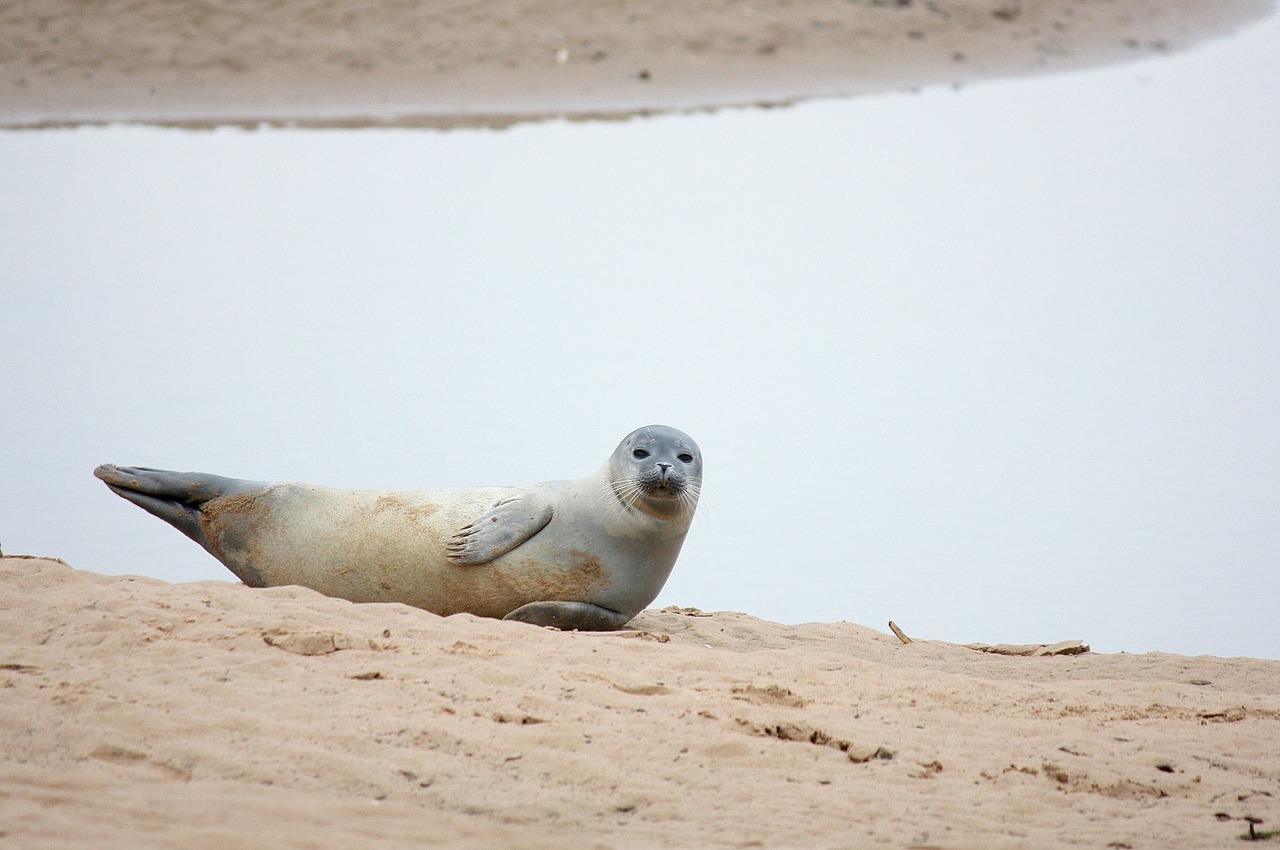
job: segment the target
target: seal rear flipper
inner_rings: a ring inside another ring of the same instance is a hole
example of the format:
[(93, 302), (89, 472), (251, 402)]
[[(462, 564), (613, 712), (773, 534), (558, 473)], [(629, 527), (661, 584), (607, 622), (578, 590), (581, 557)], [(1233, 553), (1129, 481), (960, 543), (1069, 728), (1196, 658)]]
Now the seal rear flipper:
[(206, 538), (201, 522), (200, 506), (218, 497), (261, 489), (261, 483), (201, 473), (184, 473), (141, 467), (122, 467), (111, 464), (97, 466), (94, 472), (113, 492), (170, 524), (217, 556)]
[(566, 601), (540, 601), (526, 604), (507, 614), (503, 619), (523, 622), (566, 630), (593, 631), (609, 631), (619, 629), (631, 619), (616, 611), (589, 603)]
[(204, 473), (180, 472), (142, 467), (123, 467), (112, 464), (103, 464), (94, 469), (94, 475), (114, 489), (119, 488), (179, 502), (186, 505), (197, 506), (220, 496), (260, 489), (265, 486), (262, 482), (248, 481)]
[(487, 563), (513, 550), (542, 530), (550, 521), (554, 513), (554, 506), (544, 497), (528, 492), (499, 501), (490, 509), (458, 531), (446, 544), (447, 558), (457, 565), (475, 565)]
[(118, 495), (169, 523), (197, 542), (205, 545), (204, 536), (199, 524), (199, 513), (198, 509), (173, 500), (164, 499), (111, 484), (107, 484), (108, 488)]

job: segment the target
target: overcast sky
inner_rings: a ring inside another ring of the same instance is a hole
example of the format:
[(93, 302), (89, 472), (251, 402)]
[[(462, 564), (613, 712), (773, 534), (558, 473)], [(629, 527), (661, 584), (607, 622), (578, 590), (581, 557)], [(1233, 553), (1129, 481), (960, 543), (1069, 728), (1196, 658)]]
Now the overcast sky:
[(0, 543), (5, 551), (59, 555), (81, 569), (183, 580), (231, 577), (192, 542), (104, 490), (90, 470), (105, 461), (360, 488), (512, 484), (591, 473), (632, 428), (658, 421), (688, 430), (706, 454), (704, 503), (660, 604), (737, 610), (789, 622), (845, 619), (951, 641), (1025, 642), (1083, 638), (1096, 649), (1280, 656), (1280, 207), (1280, 25), (1274, 20), (1190, 53), (1084, 73), (846, 101), (601, 124), (544, 123), (500, 131), (182, 131), (127, 128), (0, 134), (0, 273), (6, 298), (0, 379)]

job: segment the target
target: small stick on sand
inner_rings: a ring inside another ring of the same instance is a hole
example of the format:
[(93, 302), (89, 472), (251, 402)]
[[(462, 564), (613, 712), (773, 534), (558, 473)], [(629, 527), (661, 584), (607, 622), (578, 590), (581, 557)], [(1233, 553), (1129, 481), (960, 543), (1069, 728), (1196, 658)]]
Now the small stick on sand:
[(893, 621), (889, 621), (888, 625), (892, 631), (900, 640), (904, 644), (909, 644), (913, 642)]

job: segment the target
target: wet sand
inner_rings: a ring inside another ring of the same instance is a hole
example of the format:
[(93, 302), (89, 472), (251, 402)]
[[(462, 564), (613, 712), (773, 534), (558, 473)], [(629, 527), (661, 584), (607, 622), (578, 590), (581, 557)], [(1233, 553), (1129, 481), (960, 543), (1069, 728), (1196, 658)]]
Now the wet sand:
[(1113, 64), (1180, 50), (1239, 29), (1275, 10), (1274, 0), (753, 0), (648, 0), (515, 0), (443, 4), (378, 0), (217, 0), (191, 5), (142, 0), (85, 4), (72, 0), (0, 2), (0, 128), (122, 123), (187, 126), (243, 125), (496, 127), (549, 117), (608, 118), (745, 105), (780, 105), (810, 98), (865, 94)]

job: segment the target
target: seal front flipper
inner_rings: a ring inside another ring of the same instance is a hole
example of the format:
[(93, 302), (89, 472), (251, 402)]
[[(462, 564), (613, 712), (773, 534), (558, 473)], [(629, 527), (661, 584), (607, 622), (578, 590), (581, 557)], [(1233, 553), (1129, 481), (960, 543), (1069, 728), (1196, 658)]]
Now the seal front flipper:
[(567, 601), (540, 601), (526, 604), (506, 615), (503, 619), (523, 622), (566, 630), (593, 631), (609, 631), (621, 628), (630, 619), (619, 612), (588, 603)]
[(550, 521), (554, 513), (554, 504), (537, 494), (523, 493), (499, 501), (479, 517), (462, 528), (449, 540), (446, 547), (448, 560), (460, 565), (475, 565), (487, 563), (511, 551), (542, 530)]

